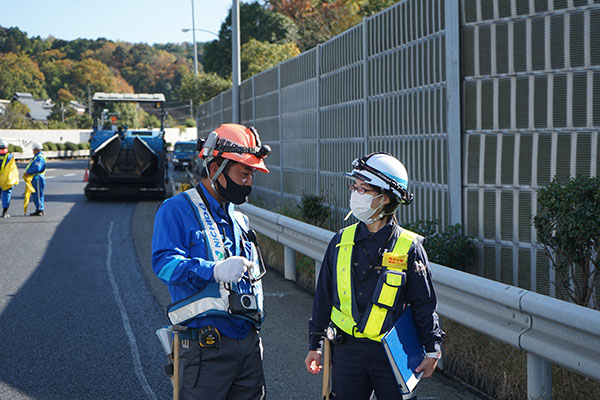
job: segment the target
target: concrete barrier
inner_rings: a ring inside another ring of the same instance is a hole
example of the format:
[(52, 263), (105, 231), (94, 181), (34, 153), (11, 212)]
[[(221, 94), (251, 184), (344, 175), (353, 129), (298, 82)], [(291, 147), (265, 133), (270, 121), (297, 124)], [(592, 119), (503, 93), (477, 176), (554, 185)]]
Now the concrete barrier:
[[(63, 150), (59, 151), (44, 151), (43, 153), (47, 159), (58, 158), (68, 158), (89, 157), (90, 150)], [(13, 153), (16, 160), (25, 160), (33, 158), (34, 154), (31, 150), (19, 153)]]

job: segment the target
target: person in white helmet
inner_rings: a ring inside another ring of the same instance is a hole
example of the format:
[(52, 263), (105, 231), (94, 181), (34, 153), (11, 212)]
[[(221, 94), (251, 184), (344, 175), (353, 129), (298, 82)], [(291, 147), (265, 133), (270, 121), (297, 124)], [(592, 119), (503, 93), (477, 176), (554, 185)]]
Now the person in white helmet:
[(45, 181), (46, 160), (44, 155), (42, 152), (43, 146), (35, 141), (32, 145), (34, 156), (27, 166), (25, 172), (25, 174), (34, 176), (31, 182), (36, 191), (32, 197), (37, 211), (30, 213), (30, 216), (45, 216), (44, 196), (45, 186), (46, 179)]
[[(320, 373), (322, 354), (319, 343), (327, 328), (334, 328), (337, 333), (333, 346), (333, 361), (331, 398), (347, 400), (368, 400), (374, 390), (378, 400), (415, 398), (416, 392), (402, 396), (381, 340), (410, 303), (420, 339), (427, 355), (417, 369), (426, 378), (431, 377), (441, 356), (441, 342), (445, 333), (441, 330), (436, 312), (437, 303), (422, 237), (400, 227), (394, 214), (399, 205), (409, 205), (414, 197), (408, 190), (408, 175), (402, 163), (389, 153), (373, 153), (353, 161), (353, 171), (345, 174), (355, 181), (348, 186), (351, 192), (349, 217), (352, 213), (360, 222), (340, 230), (331, 240), (323, 260), (315, 295), (312, 315), (309, 321), (309, 350), (305, 360), (306, 369), (313, 374)], [(387, 277), (393, 273), (396, 278), (401, 278), (400, 284), (388, 285)], [(390, 260), (398, 261), (393, 267)]]

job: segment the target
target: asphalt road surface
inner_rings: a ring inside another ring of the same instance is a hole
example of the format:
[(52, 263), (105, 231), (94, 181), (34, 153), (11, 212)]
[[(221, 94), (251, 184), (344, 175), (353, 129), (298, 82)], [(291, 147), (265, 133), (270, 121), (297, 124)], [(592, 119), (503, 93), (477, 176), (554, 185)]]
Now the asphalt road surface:
[[(154, 331), (167, 323), (163, 309), (170, 301), (166, 288), (153, 274), (150, 267), (150, 245), (154, 214), (159, 201), (85, 201), (83, 175), (87, 160), (68, 161), (49, 161), (46, 176), (46, 217), (24, 216), (22, 206), (24, 186), (22, 182), (14, 189), (10, 212), (14, 217), (0, 221), (0, 399), (172, 399), (171, 385), (163, 370), (166, 358)], [(307, 321), (312, 305), (312, 295), (270, 270), (264, 278), (266, 318), (262, 331), (268, 399), (318, 399), (321, 392), (321, 378), (307, 374), (303, 362), (307, 348)], [(485, 398), (439, 372), (419, 385), (419, 399), (456, 399), (475, 400)]]
[(13, 217), (0, 220), (0, 247), (1, 261), (0, 298), (0, 399), (168, 399), (171, 394), (168, 380), (162, 368), (166, 358), (154, 333), (156, 329), (165, 324), (164, 318), (142, 274), (134, 248), (131, 232), (132, 219), (137, 203), (124, 201), (87, 202), (83, 194), (83, 174), (87, 160), (49, 161), (46, 176), (46, 215), (42, 217), (23, 216), (22, 202), (24, 187), (22, 181), (13, 191), (14, 196), (9, 211)]

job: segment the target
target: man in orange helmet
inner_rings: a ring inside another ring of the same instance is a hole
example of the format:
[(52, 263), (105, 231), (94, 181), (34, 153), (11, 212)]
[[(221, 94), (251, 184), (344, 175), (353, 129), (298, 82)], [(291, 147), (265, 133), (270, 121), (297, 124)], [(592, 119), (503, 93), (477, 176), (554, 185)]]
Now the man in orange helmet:
[(178, 362), (180, 377), (178, 384), (181, 399), (262, 399), (265, 395), (264, 375), (262, 365), (262, 347), (258, 333), (264, 317), (261, 279), (264, 270), (253, 231), (249, 230), (247, 217), (234, 210), (234, 204), (243, 204), (251, 191), (255, 170), (268, 173), (264, 160), (270, 153), (270, 146), (262, 145), (256, 128), (235, 124), (223, 124), (197, 143), (204, 163), (200, 182), (197, 186), (163, 202), (156, 214), (153, 237), (152, 266), (158, 277), (168, 285), (173, 302), (167, 309), (171, 325), (180, 325), (181, 353)]

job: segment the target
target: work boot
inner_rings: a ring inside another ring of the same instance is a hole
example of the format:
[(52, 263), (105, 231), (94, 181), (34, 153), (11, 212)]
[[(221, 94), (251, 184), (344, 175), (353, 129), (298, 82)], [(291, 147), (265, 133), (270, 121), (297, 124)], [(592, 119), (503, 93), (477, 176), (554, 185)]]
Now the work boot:
[(44, 211), (42, 210), (36, 210), (35, 212), (30, 214), (30, 216), (44, 216)]

